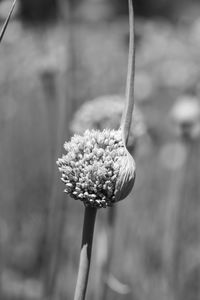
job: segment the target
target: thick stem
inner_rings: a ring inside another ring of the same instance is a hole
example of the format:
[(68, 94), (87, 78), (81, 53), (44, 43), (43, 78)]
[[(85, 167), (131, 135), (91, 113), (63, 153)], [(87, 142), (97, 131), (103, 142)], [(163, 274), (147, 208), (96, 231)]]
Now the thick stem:
[(78, 276), (76, 286), (74, 300), (84, 300), (86, 292), (89, 273), (91, 257), (92, 248), (93, 236), (95, 222), (97, 209), (96, 208), (86, 207), (85, 210), (84, 222), (83, 226), (82, 241), (80, 257), (79, 266)]
[(134, 84), (135, 64), (135, 52), (134, 31), (134, 13), (132, 0), (129, 0), (129, 47), (128, 64), (128, 68), (126, 86), (126, 101), (121, 121), (122, 136), (124, 144), (126, 145), (128, 140), (129, 133), (132, 119), (132, 116), (134, 104)]

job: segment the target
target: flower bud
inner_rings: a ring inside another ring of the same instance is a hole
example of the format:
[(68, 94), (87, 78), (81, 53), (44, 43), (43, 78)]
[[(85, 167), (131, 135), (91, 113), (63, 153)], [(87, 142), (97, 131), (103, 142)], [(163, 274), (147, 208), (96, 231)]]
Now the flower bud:
[(122, 157), (120, 160), (120, 171), (116, 182), (115, 191), (115, 201), (117, 202), (122, 200), (128, 196), (132, 189), (135, 181), (135, 177), (136, 173), (135, 172), (136, 168), (134, 159), (133, 158), (129, 153), (127, 150), (127, 155)]

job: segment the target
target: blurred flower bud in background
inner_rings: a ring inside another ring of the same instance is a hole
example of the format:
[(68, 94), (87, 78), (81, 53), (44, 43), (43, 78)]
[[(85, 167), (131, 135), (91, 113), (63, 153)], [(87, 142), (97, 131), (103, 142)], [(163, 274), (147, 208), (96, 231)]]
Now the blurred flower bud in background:
[(185, 137), (195, 138), (199, 136), (200, 132), (200, 100), (197, 98), (193, 96), (187, 95), (189, 96), (185, 95), (183, 96), (178, 98), (174, 105), (174, 106), (171, 113), (173, 119), (176, 125), (176, 129), (178, 133)]
[[(87, 129), (92, 129), (102, 130), (107, 128), (114, 129), (118, 129), (120, 125), (121, 115), (122, 115), (125, 99), (123, 96), (115, 95), (105, 95), (86, 102), (79, 108), (75, 114), (71, 124), (71, 129), (72, 133), (76, 133), (81, 134)], [(132, 123), (128, 143), (128, 148), (131, 152), (134, 149), (135, 143), (137, 139), (146, 133), (146, 127), (143, 115), (140, 109), (136, 105), (133, 112)]]

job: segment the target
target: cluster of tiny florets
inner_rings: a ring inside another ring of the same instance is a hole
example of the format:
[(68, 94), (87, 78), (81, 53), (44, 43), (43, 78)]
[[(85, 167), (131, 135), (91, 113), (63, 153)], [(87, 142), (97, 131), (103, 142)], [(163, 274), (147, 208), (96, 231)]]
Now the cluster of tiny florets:
[(120, 170), (120, 159), (128, 154), (127, 153), (122, 140), (120, 130), (112, 130), (106, 129), (102, 131), (92, 130), (86, 130), (82, 136), (78, 135), (74, 135), (69, 142), (64, 143), (64, 147), (67, 153), (57, 160), (59, 170), (62, 174), (62, 180), (66, 186), (65, 192), (69, 194), (74, 199), (83, 201), (86, 206), (97, 207), (102, 207), (111, 206), (115, 201), (115, 186)]
[[(72, 133), (77, 133), (81, 134), (87, 129), (93, 129), (102, 130), (108, 128), (117, 130), (119, 128), (122, 114), (124, 106), (125, 98), (119, 95), (105, 95), (97, 98), (86, 102), (81, 106), (75, 114), (71, 124), (71, 129)], [(141, 136), (146, 133), (146, 128), (143, 116), (141, 112), (138, 107), (134, 108), (132, 123), (130, 130), (129, 136), (128, 147), (130, 149), (134, 146), (135, 140)]]

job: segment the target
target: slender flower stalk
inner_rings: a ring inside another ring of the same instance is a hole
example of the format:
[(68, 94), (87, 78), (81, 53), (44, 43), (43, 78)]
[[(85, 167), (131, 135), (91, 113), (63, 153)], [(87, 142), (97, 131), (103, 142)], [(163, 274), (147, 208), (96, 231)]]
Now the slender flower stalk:
[(132, 0), (129, 0), (129, 47), (128, 70), (127, 74), (126, 91), (126, 103), (122, 117), (121, 122), (122, 135), (124, 143), (126, 146), (128, 140), (131, 123), (132, 119), (132, 115), (134, 104), (134, 86), (135, 66), (135, 51), (134, 30), (134, 13)]
[(102, 264), (102, 266), (100, 266), (100, 283), (97, 283), (101, 285), (99, 289), (99, 295), (97, 295), (97, 299), (104, 300), (106, 300), (108, 296), (108, 282), (109, 276), (111, 272), (112, 259), (114, 246), (115, 232), (115, 227), (116, 215), (117, 211), (115, 205), (114, 207), (109, 209), (107, 219), (107, 225), (105, 229), (107, 238), (106, 247), (107, 245), (106, 256)]
[(65, 192), (75, 199), (84, 203), (85, 209), (85, 216), (83, 228), (83, 236), (79, 267), (78, 278), (76, 287), (74, 300), (84, 300), (85, 298), (89, 272), (92, 244), (92, 240), (96, 213), (97, 208), (112, 206), (117, 202), (123, 200), (131, 192), (135, 179), (135, 164), (134, 160), (126, 148), (131, 124), (133, 108), (133, 90), (134, 68), (134, 62), (133, 13), (133, 6), (131, 0), (129, 0), (130, 22), (130, 44), (128, 68), (125, 109), (122, 118), (121, 126), (119, 130), (114, 130), (106, 129), (102, 131), (94, 130), (86, 130), (82, 136), (78, 135), (74, 135), (69, 142), (66, 142), (64, 146), (66, 154), (59, 158), (57, 162), (59, 169), (62, 174), (62, 179), (66, 187)]
[(2, 40), (6, 30), (12, 14), (15, 7), (16, 3), (17, 0), (14, 0), (9, 13), (7, 19), (5, 21), (0, 33), (0, 44)]

